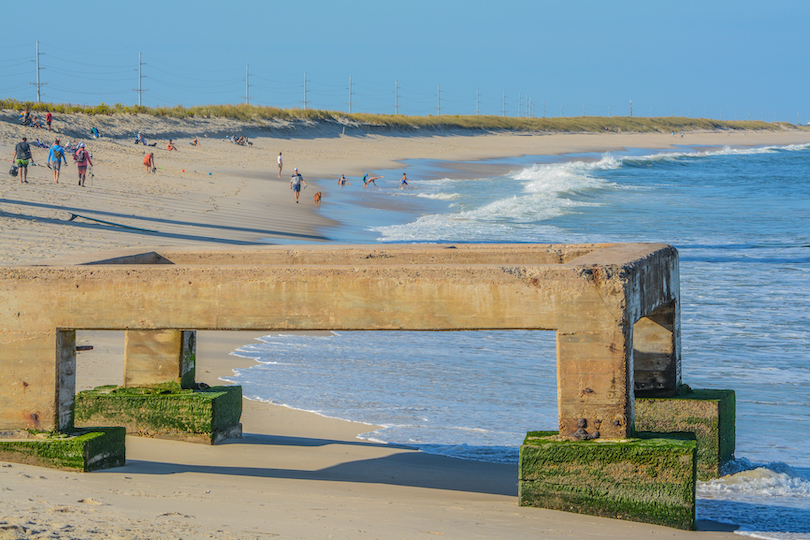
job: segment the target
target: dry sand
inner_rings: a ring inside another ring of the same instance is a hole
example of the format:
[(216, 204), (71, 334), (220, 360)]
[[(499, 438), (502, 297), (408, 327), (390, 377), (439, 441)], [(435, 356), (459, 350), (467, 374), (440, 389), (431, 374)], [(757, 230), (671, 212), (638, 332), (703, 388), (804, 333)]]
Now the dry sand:
[[(127, 437), (127, 466), (83, 475), (15, 464), (0, 464), (0, 540), (23, 538), (385, 538), (652, 538), (732, 538), (727, 526), (700, 521), (697, 534), (648, 525), (516, 506), (517, 466), (461, 461), (356, 439), (372, 427), (245, 400), (243, 439), (212, 446)], [(0, 193), (0, 264), (21, 264), (126, 246), (191, 245), (246, 245), (268, 238), (327, 241), (319, 232), (334, 224), (315, 209), (310, 195), (322, 189), (326, 206), (336, 175), (360, 176), (365, 170), (392, 168), (405, 158), (472, 160), (528, 154), (554, 154), (613, 150), (629, 147), (666, 148), (673, 144), (716, 146), (809, 143), (809, 131), (761, 133), (689, 133), (683, 138), (660, 134), (586, 134), (552, 135), (438, 133), (376, 134), (337, 125), (283, 125), (261, 130), (222, 120), (171, 121), (145, 117), (115, 117), (98, 122), (102, 133), (122, 138), (86, 141), (93, 155), (95, 176), (84, 189), (77, 185), (75, 164), (70, 163), (57, 186), (45, 164), (46, 151), (37, 149), (27, 186), (6, 175)], [(119, 332), (80, 332), (78, 340), (95, 348), (78, 354), (79, 389), (120, 382), (123, 375), (123, 335)], [(228, 354), (259, 336), (255, 333), (199, 332), (197, 380), (210, 384), (253, 362)], [(50, 139), (44, 130), (22, 129), (7, 110), (0, 113), (0, 154), (8, 159), (19, 137)], [(141, 163), (145, 148), (132, 144), (137, 129), (156, 141), (157, 174), (147, 176)], [(91, 118), (57, 116), (54, 123), (63, 140), (89, 132)], [(311, 186), (296, 205), (288, 186), (291, 167), (298, 167)], [(247, 133), (254, 146), (242, 147), (221, 140), (225, 134)], [(71, 213), (151, 231), (124, 229), (78, 218), (70, 221)], [(282, 150), (285, 160), (284, 176), (277, 178), (276, 155)], [(176, 139), (180, 152), (165, 151), (167, 138)], [(201, 139), (201, 148), (188, 145), (194, 135)]]

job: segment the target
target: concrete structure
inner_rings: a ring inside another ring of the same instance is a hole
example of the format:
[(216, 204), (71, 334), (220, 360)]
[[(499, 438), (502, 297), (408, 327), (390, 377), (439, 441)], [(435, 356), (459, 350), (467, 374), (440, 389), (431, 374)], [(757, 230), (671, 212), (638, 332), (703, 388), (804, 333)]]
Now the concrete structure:
[[(66, 430), (72, 428), (75, 391), (75, 331), (79, 329), (170, 330), (222, 329), (279, 330), (424, 330), (531, 329), (556, 331), (560, 434), (571, 435), (583, 428), (590, 437), (598, 430), (602, 438), (625, 438), (633, 433), (635, 388), (673, 394), (680, 383), (680, 342), (678, 257), (674, 247), (655, 244), (517, 245), (317, 246), (272, 246), (223, 251), (170, 249), (150, 252), (129, 251), (98, 258), (49, 265), (0, 268), (0, 411), (0, 430)], [(138, 377), (150, 378), (149, 370), (129, 365), (126, 384), (138, 385)], [(182, 380), (184, 371), (173, 364), (168, 370)]]

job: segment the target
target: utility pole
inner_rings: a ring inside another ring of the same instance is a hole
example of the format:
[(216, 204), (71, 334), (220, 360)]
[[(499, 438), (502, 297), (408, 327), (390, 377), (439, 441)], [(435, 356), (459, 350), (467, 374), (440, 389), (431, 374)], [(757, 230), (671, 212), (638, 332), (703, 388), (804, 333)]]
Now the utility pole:
[(304, 75), (304, 100), (300, 103), (303, 103), (304, 107), (305, 111), (306, 110), (309, 102), (307, 99), (307, 72), (305, 72)]
[(476, 115), (478, 115), (480, 114), (480, 110), (479, 106), (480, 104), (479, 97), (480, 99), (479, 90), (478, 88), (476, 91)]
[(546, 102), (544, 98), (543, 103), (543, 118), (547, 117), (546, 116)]
[(503, 109), (502, 116), (506, 117), (505, 116), (506, 110), (505, 106), (506, 100), (505, 90), (503, 93)]
[(630, 100), (630, 116), (632, 119), (633, 115), (633, 109), (632, 100)]
[(142, 55), (139, 51), (138, 81), (138, 88), (132, 90), (138, 93), (138, 106), (141, 107), (142, 105), (142, 96), (143, 92), (148, 91), (147, 89), (142, 89), (142, 78), (144, 77), (142, 74), (142, 66), (146, 64), (141, 61)]
[(36, 87), (37, 99), (36, 98), (37, 103), (41, 103), (41, 98), (40, 87), (48, 83), (40, 83), (40, 69), (45, 69), (40, 67), (39, 59), (40, 55), (39, 48), (39, 41), (36, 41), (36, 83), (29, 83)]
[(398, 84), (398, 80), (395, 80), (395, 105), (394, 103), (395, 111), (395, 115), (398, 115), (398, 88), (399, 90)]
[(437, 115), (441, 117), (441, 95), (440, 84), (438, 85), (437, 98), (438, 102), (437, 103)]
[(518, 112), (517, 116), (520, 117), (521, 117), (521, 94), (519, 91), (518, 106)]
[(349, 106), (349, 114), (352, 114), (353, 96), (353, 91), (352, 76), (350, 76), (349, 95), (349, 102), (347, 103)]
[(245, 102), (248, 106), (249, 104), (249, 86), (250, 88), (249, 81), (249, 64), (246, 64), (246, 89)]
[(561, 103), (561, 110), (560, 117), (564, 117), (564, 107)]

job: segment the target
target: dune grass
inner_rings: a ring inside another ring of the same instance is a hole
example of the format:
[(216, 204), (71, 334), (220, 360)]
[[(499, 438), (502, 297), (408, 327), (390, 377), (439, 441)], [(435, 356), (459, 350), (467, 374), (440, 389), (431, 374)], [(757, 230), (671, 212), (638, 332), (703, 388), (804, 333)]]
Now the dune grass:
[(95, 106), (25, 102), (9, 99), (1, 99), (0, 108), (18, 111), (26, 109), (43, 113), (48, 110), (54, 113), (95, 115), (106, 116), (124, 114), (140, 114), (171, 118), (227, 118), (249, 123), (282, 122), (331, 122), (400, 130), (419, 129), (447, 129), (546, 132), (659, 132), (709, 130), (762, 130), (807, 129), (785, 122), (743, 121), (726, 121), (701, 118), (673, 117), (602, 117), (594, 116), (539, 118), (527, 118), (484, 115), (468, 115), (414, 116), (358, 113), (351, 114), (335, 111), (311, 109), (286, 109), (240, 104), (212, 105), (189, 107), (158, 107), (126, 106), (119, 103), (112, 105), (101, 103)]

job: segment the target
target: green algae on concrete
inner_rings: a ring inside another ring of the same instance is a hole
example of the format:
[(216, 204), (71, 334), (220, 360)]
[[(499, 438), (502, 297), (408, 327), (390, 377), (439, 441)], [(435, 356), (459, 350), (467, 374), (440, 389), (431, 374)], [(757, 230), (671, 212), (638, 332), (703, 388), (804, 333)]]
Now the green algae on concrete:
[(578, 513), (657, 524), (692, 531), (695, 527), (696, 445), (693, 434), (682, 434), (659, 438), (599, 439), (587, 441), (561, 441), (556, 432), (529, 432), (520, 450), (519, 467), (519, 504)]
[(648, 436), (653, 433), (693, 432), (697, 441), (697, 461), (698, 479), (704, 481), (719, 477), (722, 465), (733, 458), (735, 450), (735, 426), (736, 402), (734, 390), (690, 389), (686, 384), (676, 397), (635, 397), (635, 427), (637, 434)]
[(20, 463), (71, 471), (86, 472), (125, 465), (125, 429), (121, 427), (106, 427), (104, 428), (76, 429), (66, 433), (28, 433), (26, 438), (17, 438), (0, 440), (0, 461)]
[(224, 439), (241, 437), (242, 392), (240, 386), (220, 386), (197, 390), (181, 388), (178, 383), (173, 382), (146, 387), (132, 387), (104, 386), (78, 393), (75, 402), (75, 424), (81, 426), (89, 426), (101, 424), (111, 424), (125, 427), (127, 433), (142, 436), (214, 444)]

